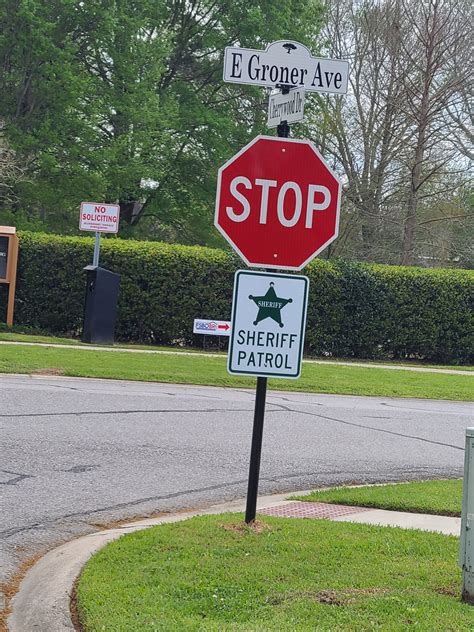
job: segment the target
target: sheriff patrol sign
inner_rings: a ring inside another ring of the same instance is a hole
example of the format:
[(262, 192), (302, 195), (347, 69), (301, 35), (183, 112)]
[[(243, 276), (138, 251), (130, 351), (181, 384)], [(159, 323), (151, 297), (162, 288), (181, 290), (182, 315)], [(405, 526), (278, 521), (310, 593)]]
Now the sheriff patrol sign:
[(235, 274), (233, 303), (232, 328), (228, 358), (228, 371), (233, 374), (253, 375), (270, 377), (295, 378), (300, 376), (305, 329), (309, 281), (307, 277), (283, 274), (264, 273), (241, 270)]

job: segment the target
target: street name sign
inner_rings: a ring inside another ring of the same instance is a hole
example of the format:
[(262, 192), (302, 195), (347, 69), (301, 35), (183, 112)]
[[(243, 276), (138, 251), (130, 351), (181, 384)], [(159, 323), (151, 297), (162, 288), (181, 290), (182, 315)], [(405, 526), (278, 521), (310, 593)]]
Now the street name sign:
[(300, 270), (338, 236), (341, 183), (335, 174), (325, 162), (314, 145), (308, 141), (267, 136), (258, 136), (219, 169), (214, 224), (248, 266), (294, 270)]
[(119, 229), (119, 223), (120, 209), (119, 205), (107, 204), (91, 202), (81, 202), (79, 228), (82, 231), (90, 231), (98, 233), (117, 233)]
[(223, 78), (225, 82), (264, 86), (289, 86), (300, 87), (307, 91), (341, 94), (347, 93), (349, 70), (349, 65), (347, 61), (313, 57), (307, 47), (297, 42), (282, 40), (269, 44), (265, 51), (235, 47), (225, 47)]
[(230, 336), (231, 326), (231, 322), (229, 321), (214, 320), (198, 319), (194, 319), (193, 329), (193, 333), (198, 334), (210, 335), (217, 336)]
[(267, 121), (267, 127), (272, 128), (277, 127), (281, 122), (286, 120), (288, 124), (303, 120), (304, 116), (305, 90), (301, 88), (290, 91), (286, 94), (279, 93), (279, 94), (270, 95), (269, 99)]
[(232, 322), (233, 326), (229, 344), (228, 363), (228, 371), (233, 374), (253, 375), (267, 377), (296, 378), (300, 376), (306, 319), (309, 281), (305, 276), (290, 275), (240, 270), (235, 274), (232, 314)]

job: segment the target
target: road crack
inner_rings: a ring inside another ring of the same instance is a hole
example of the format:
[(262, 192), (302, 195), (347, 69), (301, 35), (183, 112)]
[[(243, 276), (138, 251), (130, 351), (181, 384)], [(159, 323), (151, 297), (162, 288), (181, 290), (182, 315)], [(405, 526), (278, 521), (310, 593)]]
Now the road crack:
[(245, 409), (211, 408), (206, 409), (133, 409), (129, 410), (91, 411), (69, 411), (45, 413), (30, 413), (8, 414), (0, 414), (0, 418), (30, 418), (51, 417), (74, 416), (101, 415), (118, 415), (141, 414), (159, 414), (180, 413), (178, 414), (190, 413), (194, 414), (199, 413), (208, 413), (253, 412), (253, 409)]
[[(316, 417), (341, 424), (381, 433), (388, 434), (404, 438), (417, 440), (423, 442), (442, 446), (452, 448), (457, 450), (464, 451), (464, 447), (434, 440), (423, 437), (403, 433), (381, 428), (374, 427), (327, 416), (307, 411), (297, 410), (290, 409), (290, 408), (281, 404), (273, 404), (283, 411), (293, 413)], [(278, 410), (276, 411), (267, 411), (270, 412), (279, 412)]]
[(35, 476), (26, 474), (4, 470), (0, 470), (0, 474), (4, 473), (13, 477), (9, 478), (5, 481), (0, 481), (0, 485), (9, 485), (13, 486), (22, 481), (31, 478)]
[(42, 528), (60, 523), (71, 518), (85, 518), (102, 512), (123, 509), (154, 501), (167, 500), (181, 497), (190, 494), (194, 494), (226, 488), (247, 483), (247, 479), (238, 480), (199, 488), (184, 490), (167, 494), (147, 497), (128, 502), (120, 503), (82, 512), (73, 512), (54, 519), (38, 522), (20, 527), (15, 527), (0, 531), (0, 538), (5, 539), (24, 532)]

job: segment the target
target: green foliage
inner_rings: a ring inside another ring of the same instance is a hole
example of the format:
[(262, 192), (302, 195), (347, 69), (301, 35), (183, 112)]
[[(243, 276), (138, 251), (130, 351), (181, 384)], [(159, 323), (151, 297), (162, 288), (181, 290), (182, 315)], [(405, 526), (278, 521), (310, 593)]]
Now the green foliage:
[(0, 122), (4, 119), (6, 138), (27, 167), (28, 177), (17, 186), (18, 206), (36, 211), (54, 232), (76, 232), (78, 203), (89, 199), (121, 203), (122, 235), (151, 236), (182, 243), (219, 243), (211, 225), (217, 167), (264, 128), (263, 89), (225, 84), (222, 80), (222, 60), (225, 46), (234, 45), (262, 48), (271, 41), (291, 37), (311, 46), (320, 28), (322, 9), (321, 0), (256, 0), (249, 4), (248, 0), (198, 0), (189, 4), (178, 0), (124, 0), (117, 2), (54, 0), (0, 0)]
[[(315, 355), (364, 358), (415, 358), (444, 363), (470, 363), (474, 356), (474, 272), (459, 270), (434, 270), (316, 260), (304, 271), (310, 279), (310, 292), (306, 338), (306, 351)], [(101, 250), (101, 265), (122, 275), (116, 336), (125, 341), (166, 344), (192, 344), (200, 340), (192, 334), (192, 321), (196, 318), (230, 319), (234, 271), (240, 267), (235, 256), (224, 251), (193, 246), (181, 246), (152, 242), (125, 241), (115, 238), (103, 238)], [(23, 231), (20, 235), (20, 252), (15, 322), (54, 333), (78, 333), (81, 329), (85, 288), (85, 273), (81, 270), (92, 261), (93, 239), (89, 237), (61, 237)]]
[(10, 210), (2, 209), (0, 207), (0, 225), (5, 226), (15, 226), (17, 230), (20, 230), (36, 232), (44, 232), (48, 227), (38, 217), (30, 216), (28, 214), (21, 211), (14, 213)]

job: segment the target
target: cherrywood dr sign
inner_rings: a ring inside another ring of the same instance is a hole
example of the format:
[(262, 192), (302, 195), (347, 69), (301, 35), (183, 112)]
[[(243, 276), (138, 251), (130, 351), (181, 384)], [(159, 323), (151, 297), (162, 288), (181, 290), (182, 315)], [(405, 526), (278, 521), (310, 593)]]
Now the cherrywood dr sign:
[(309, 141), (265, 136), (258, 136), (247, 145), (220, 168), (218, 175), (215, 215), (215, 225), (248, 266), (294, 270), (300, 270), (338, 236), (341, 186), (339, 179), (325, 162), (313, 144)]

